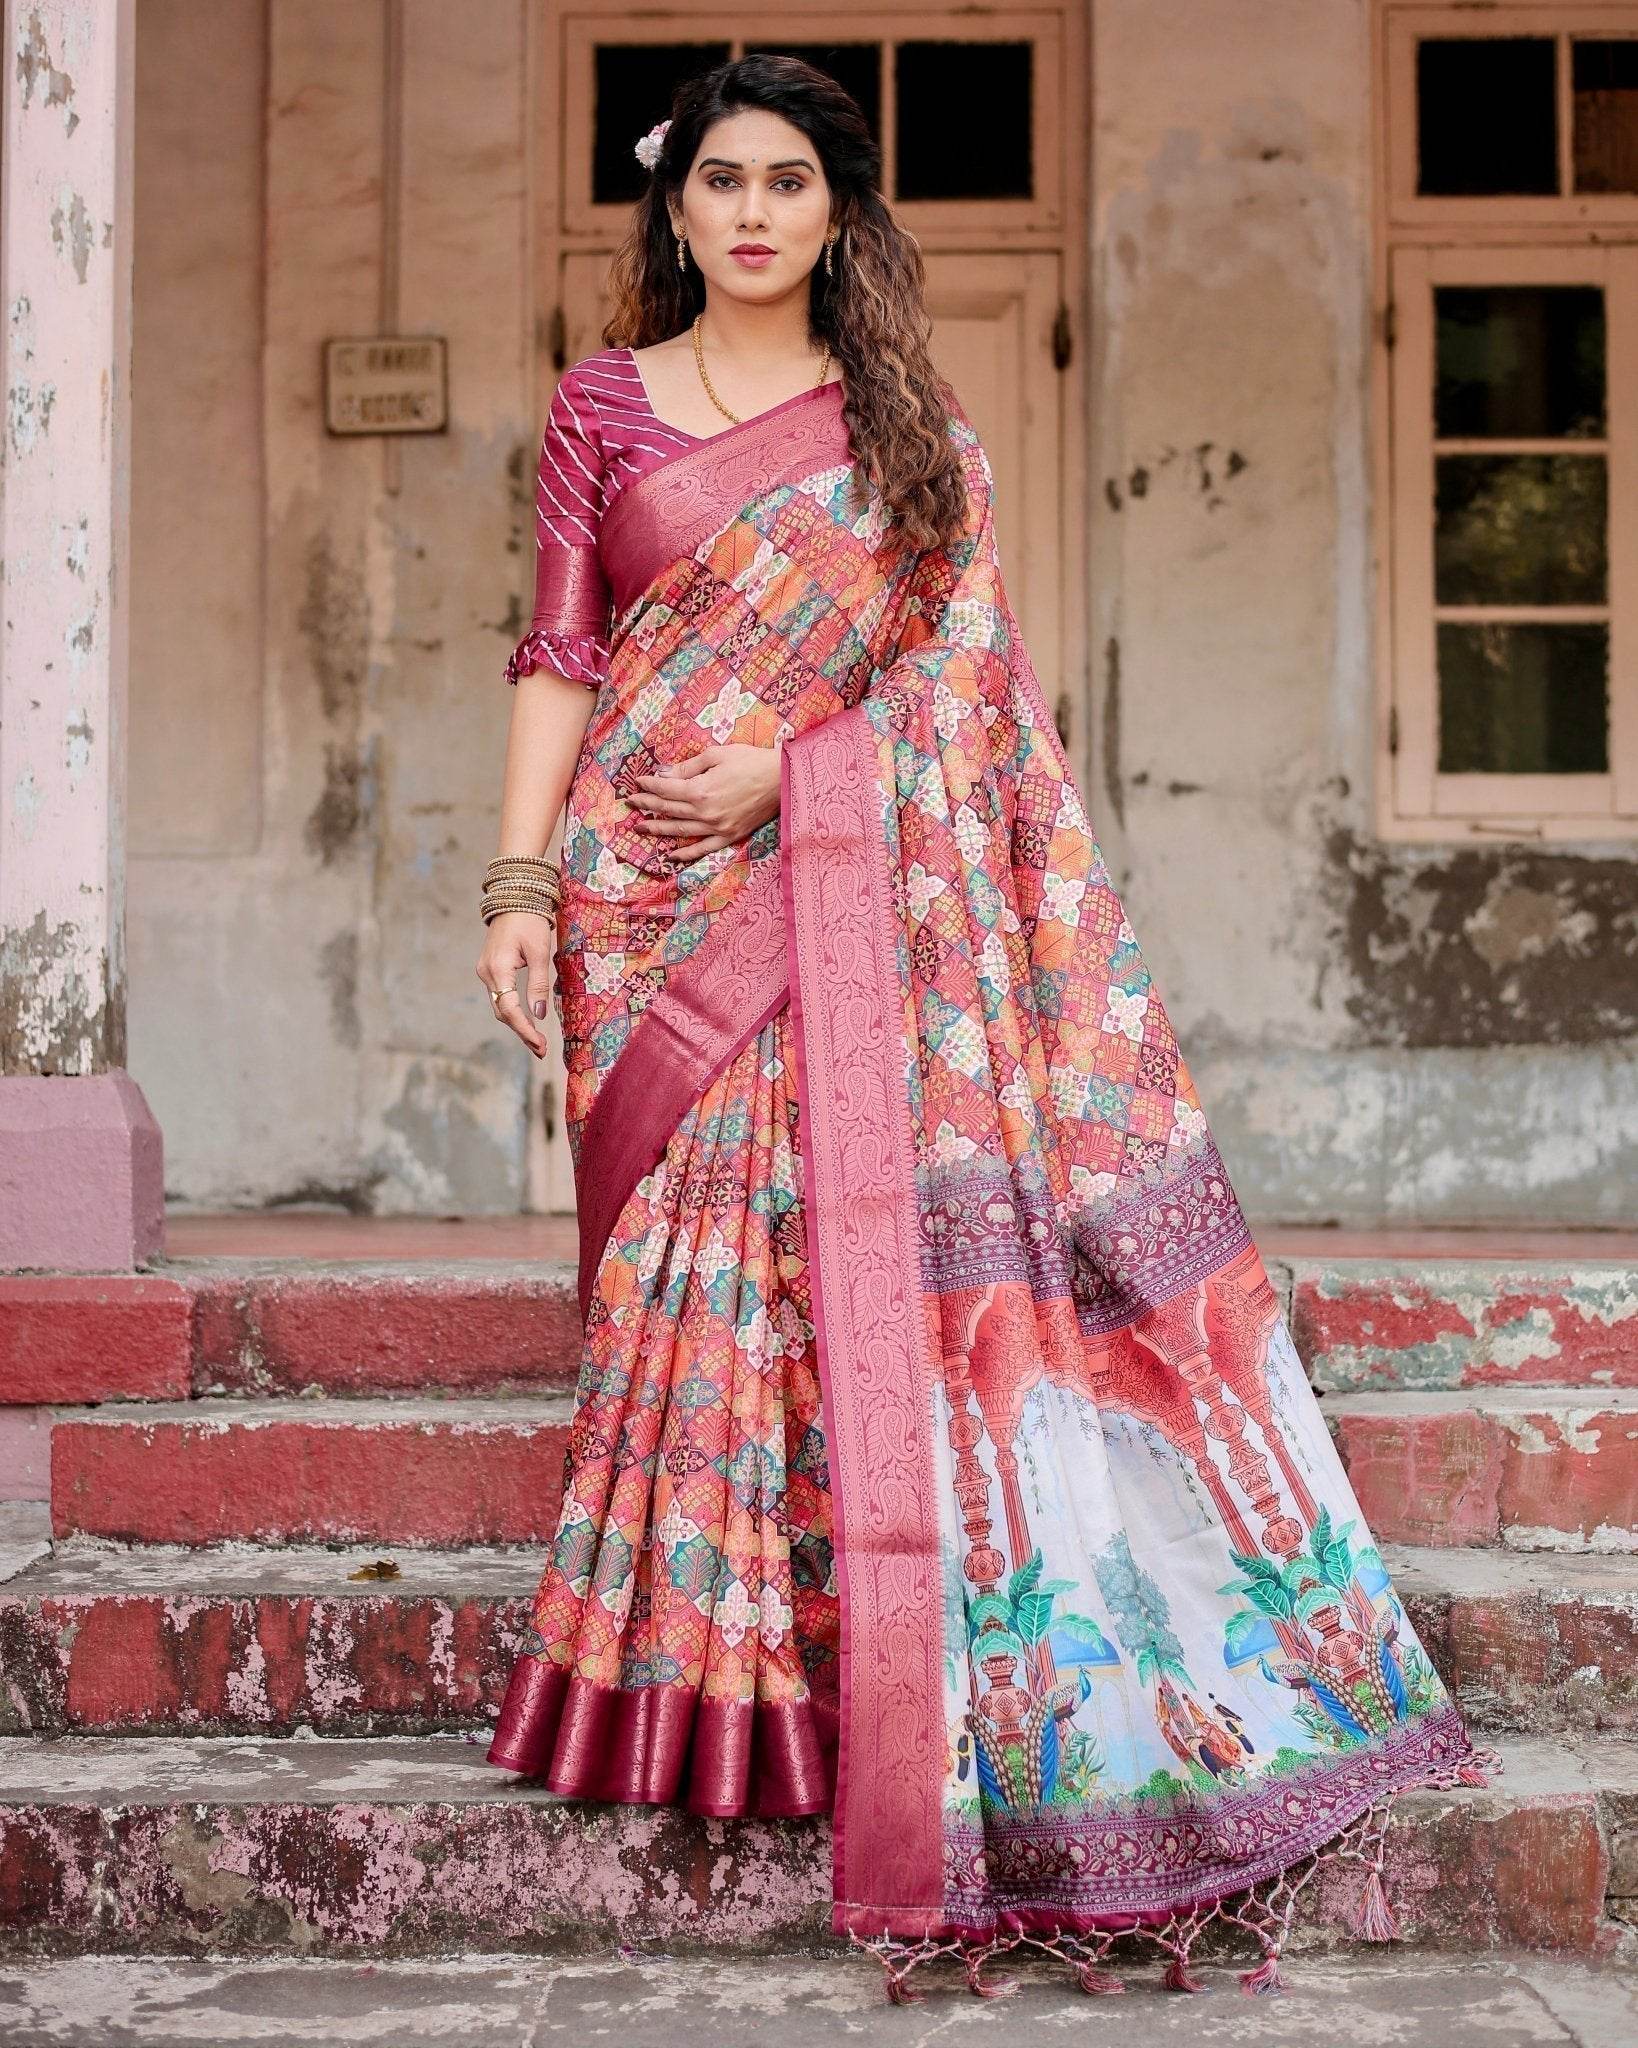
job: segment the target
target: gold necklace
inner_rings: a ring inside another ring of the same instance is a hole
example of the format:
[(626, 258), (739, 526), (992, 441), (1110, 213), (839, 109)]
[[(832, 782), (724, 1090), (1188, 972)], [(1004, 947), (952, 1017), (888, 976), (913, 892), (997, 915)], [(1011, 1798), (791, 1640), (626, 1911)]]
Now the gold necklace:
[[(697, 367), (703, 386), (717, 410), (732, 422), (742, 423), (740, 416), (729, 410), (722, 402), (716, 393), (705, 368), (700, 331), (701, 314), (696, 314), (692, 324), (693, 344)], [(824, 345), (819, 376), (815, 388), (823, 386), (827, 379), (831, 356), (830, 344), (827, 339)]]

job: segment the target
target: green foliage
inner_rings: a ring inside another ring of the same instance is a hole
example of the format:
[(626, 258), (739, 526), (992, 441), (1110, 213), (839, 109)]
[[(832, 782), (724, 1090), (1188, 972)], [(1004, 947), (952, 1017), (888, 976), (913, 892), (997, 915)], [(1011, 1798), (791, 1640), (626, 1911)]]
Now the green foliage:
[(1294, 1605), (1295, 1618), (1305, 1622), (1317, 1611), (1338, 1606), (1338, 1590), (1329, 1583), (1310, 1583), (1297, 1595)]
[(1038, 1545), (1027, 1560), (1011, 1572), (1004, 1591), (983, 1594), (974, 1599), (968, 1610), (969, 1640), (976, 1655), (990, 1654), (1003, 1649), (1020, 1658), (1042, 1638), (1052, 1624), (1052, 1609), (1059, 1595), (1074, 1589), (1076, 1582), (1070, 1579), (1042, 1580), (1043, 1554)]
[(1096, 1797), (1099, 1779), (1105, 1766), (1101, 1751), (1095, 1737), (1085, 1730), (1070, 1728), (1064, 1738), (1057, 1781), (1052, 1803), (1079, 1806), (1087, 1805)]
[(1256, 1626), (1261, 1617), (1254, 1608), (1244, 1607), (1231, 1612), (1225, 1624), (1225, 1644), (1230, 1653), (1238, 1655), (1248, 1637)]
[(1447, 1696), (1447, 1689), (1423, 1651), (1418, 1646), (1401, 1641), (1399, 1651), (1408, 1702), (1408, 1714), (1413, 1717), (1424, 1712)]
[(1287, 1569), (1274, 1559), (1258, 1554), (1232, 1552), (1233, 1560), (1243, 1575), (1240, 1580), (1230, 1582), (1218, 1589), (1220, 1596), (1243, 1595), (1257, 1612), (1271, 1619), (1294, 1619), (1294, 1590), (1288, 1582)]
[(1310, 1553), (1315, 1566), (1326, 1583), (1340, 1591), (1346, 1589), (1352, 1577), (1354, 1566), (1348, 1536), (1356, 1522), (1350, 1521), (1341, 1530), (1333, 1531), (1329, 1508), (1321, 1505), (1310, 1538)]
[(1161, 1765), (1140, 1785), (1134, 1788), (1130, 1796), (1132, 1803), (1141, 1809), (1169, 1813), (1191, 1804), (1192, 1785)]
[(1031, 1591), (1040, 1577), (1043, 1566), (1043, 1555), (1038, 1545), (1026, 1561), (1014, 1569), (1008, 1580), (1006, 1597), (1014, 1606), (1021, 1597)]
[(1301, 1700), (1294, 1709), (1294, 1718), (1309, 1731), (1318, 1749), (1334, 1753), (1343, 1753), (1358, 1746), (1360, 1740), (1340, 1727), (1312, 1700)]
[(1156, 1581), (1136, 1564), (1126, 1534), (1121, 1531), (1094, 1559), (1094, 1572), (1121, 1646), (1133, 1660), (1140, 1683), (1147, 1683), (1163, 1671), (1188, 1682), (1181, 1643), (1170, 1626), (1170, 1606)]
[(1339, 1595), (1346, 1591), (1358, 1566), (1348, 1541), (1354, 1520), (1335, 1530), (1328, 1507), (1319, 1508), (1306, 1551), (1284, 1562), (1259, 1554), (1230, 1553), (1243, 1576), (1217, 1589), (1222, 1596), (1240, 1595), (1249, 1601), (1251, 1607), (1236, 1612), (1225, 1625), (1225, 1640), (1231, 1650), (1238, 1649), (1251, 1629), (1253, 1613), (1277, 1621), (1305, 1623), (1318, 1611), (1335, 1605)]
[(1089, 1645), (1102, 1654), (1107, 1654), (1109, 1645), (1099, 1623), (1092, 1617), (1072, 1612), (1059, 1616), (1057, 1624), (1058, 1629)]

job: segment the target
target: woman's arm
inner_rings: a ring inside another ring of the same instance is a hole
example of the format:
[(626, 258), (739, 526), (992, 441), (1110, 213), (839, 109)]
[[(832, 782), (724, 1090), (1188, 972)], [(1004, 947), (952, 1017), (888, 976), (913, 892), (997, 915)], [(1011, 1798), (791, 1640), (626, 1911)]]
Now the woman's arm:
[[(497, 854), (545, 854), (565, 801), (597, 693), (583, 684), (542, 667), (517, 678), (507, 740)], [(545, 1016), (550, 994), (555, 925), (547, 915), (514, 911), (490, 922), (476, 971), (486, 988), (503, 992), (495, 1010), (539, 1059), (545, 1055), (546, 1041), (535, 1020)], [(516, 986), (519, 973), (527, 967), (527, 996), (520, 999)]]

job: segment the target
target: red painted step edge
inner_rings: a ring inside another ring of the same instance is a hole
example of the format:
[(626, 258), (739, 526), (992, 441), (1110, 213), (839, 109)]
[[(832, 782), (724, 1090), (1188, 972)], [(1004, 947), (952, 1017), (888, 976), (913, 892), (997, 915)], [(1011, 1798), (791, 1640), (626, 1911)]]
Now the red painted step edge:
[(197, 1283), (196, 1391), (294, 1392), (315, 1384), (331, 1394), (418, 1392), (435, 1387), (457, 1392), (574, 1385), (580, 1361), (581, 1325), (571, 1269), (565, 1266), (536, 1273), (472, 1274), (437, 1270), (358, 1273), (328, 1270), (230, 1271), (201, 1276)]
[(192, 1290), (174, 1279), (152, 1276), (7, 1277), (0, 1280), (0, 1403), (42, 1405), (136, 1398), (171, 1399), (188, 1396), (192, 1382)]
[(1438, 1547), (1506, 1544), (1519, 1549), (1567, 1551), (1638, 1550), (1638, 1413), (1630, 1409), (1490, 1409), (1460, 1405), (1417, 1411), (1409, 1403), (1424, 1397), (1403, 1396), (1403, 1411), (1350, 1410), (1343, 1399), (1326, 1404), (1337, 1445), (1364, 1515), (1377, 1542)]
[(1638, 1279), (1631, 1267), (1604, 1261), (1563, 1268), (1450, 1261), (1313, 1261), (1293, 1259), (1291, 1325), (1295, 1343), (1316, 1383), (1335, 1387), (1405, 1389), (1520, 1384), (1617, 1388), (1638, 1386)]
[(331, 1394), (358, 1395), (572, 1387), (579, 1372), (581, 1328), (571, 1268), (560, 1263), (536, 1271), (417, 1269), (363, 1270), (297, 1264), (274, 1270), (227, 1265), (162, 1275), (0, 1277), (0, 1405), (71, 1405), (125, 1399), (175, 1399), (208, 1392), (295, 1393), (314, 1387)]
[(255, 1419), (234, 1419), (228, 1402), (199, 1419), (116, 1423), (62, 1419), (52, 1433), (51, 1520), (56, 1536), (81, 1533), (124, 1541), (200, 1544), (238, 1540), (261, 1542), (393, 1542), (418, 1546), (545, 1542), (555, 1533), (568, 1431), (565, 1423), (371, 1418), (368, 1422)]
[[(279, 1799), (210, 1797), (199, 1786), (159, 1799), (114, 1789), (70, 1803), (0, 1802), (0, 1952), (108, 1953), (177, 1949), (200, 1954), (446, 1955), (452, 1946), (529, 1949), (647, 1937), (673, 1945), (763, 1948), (824, 1937), (831, 1844), (828, 1821), (707, 1821), (673, 1809), (611, 1808), (590, 1822), (580, 1801), (554, 1801), (512, 1786), (450, 1801), (358, 1787), (343, 1801), (303, 1795), (296, 1765)], [(1467, 1790), (1406, 1796), (1387, 1839), (1387, 1888), (1407, 1941), (1463, 1953), (1504, 1947), (1600, 1956), (1618, 1948), (1622, 1931), (1610, 1916), (1612, 1861), (1603, 1826), (1615, 1804), (1590, 1789), (1535, 1797)], [(1355, 1945), (1348, 1929), (1360, 1903), (1357, 1867), (1327, 1867), (1297, 1903), (1298, 1949)], [(1138, 1983), (1159, 1973), (1152, 1951), (1121, 1952), (1110, 1963)], [(465, 1780), (480, 1767), (471, 1756), (450, 1756), (444, 1769)], [(405, 1777), (389, 1757), (373, 1771), (380, 1786)]]
[[(466, 1591), (452, 1566), (449, 1591), (351, 1588), (294, 1592), (207, 1590), (182, 1567), (176, 1591), (28, 1591), (28, 1575), (0, 1591), (0, 1734), (287, 1734), (304, 1724), (330, 1736), (425, 1732), (468, 1723), (497, 1709), (532, 1606), (527, 1592)], [(1585, 1599), (1557, 1584), (1549, 1591), (1478, 1594), (1429, 1589), (1405, 1593), (1408, 1612), (1443, 1678), (1482, 1728), (1533, 1733), (1591, 1729), (1638, 1734), (1638, 1604), (1603, 1594)], [(335, 1553), (335, 1575), (340, 1581), (367, 1553)], [(109, 1573), (117, 1578), (121, 1553), (110, 1553)]]
[(497, 1711), (532, 1604), (525, 1595), (327, 1594), (58, 1594), (23, 1600), (0, 1588), (0, 1734), (286, 1734), (303, 1724), (327, 1734), (420, 1733), (478, 1720)]

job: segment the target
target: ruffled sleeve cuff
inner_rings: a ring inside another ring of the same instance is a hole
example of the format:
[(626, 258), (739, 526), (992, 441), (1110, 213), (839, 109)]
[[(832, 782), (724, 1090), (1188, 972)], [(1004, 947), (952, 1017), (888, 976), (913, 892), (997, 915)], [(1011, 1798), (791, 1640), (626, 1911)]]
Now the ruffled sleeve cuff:
[(548, 542), (539, 545), (533, 608), (529, 629), (512, 653), (504, 672), (508, 683), (544, 667), (598, 689), (607, 673), (611, 602), (609, 586), (595, 545), (564, 545)]
[(503, 672), (506, 682), (515, 684), (520, 677), (544, 668), (596, 689), (600, 688), (608, 672), (609, 650), (606, 638), (598, 633), (557, 631), (534, 624), (514, 649)]

